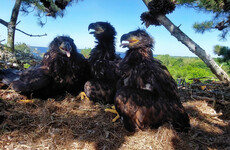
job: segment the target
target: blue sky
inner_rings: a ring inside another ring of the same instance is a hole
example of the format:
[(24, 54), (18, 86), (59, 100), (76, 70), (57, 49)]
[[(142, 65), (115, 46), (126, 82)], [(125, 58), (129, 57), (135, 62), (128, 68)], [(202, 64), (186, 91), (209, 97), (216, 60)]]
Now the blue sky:
[[(34, 12), (26, 16), (21, 13), (19, 14), (18, 21), (22, 21), (16, 27), (30, 34), (48, 34), (44, 37), (30, 37), (16, 31), (16, 38), (15, 36), (16, 43), (25, 43), (31, 46), (38, 46), (47, 47), (54, 37), (61, 35), (68, 35), (74, 39), (75, 43), (79, 49), (88, 48), (93, 48), (95, 45), (94, 38), (88, 31), (88, 25), (93, 22), (102, 21), (108, 21), (114, 26), (117, 32), (116, 47), (117, 51), (127, 51), (119, 46), (119, 39), (123, 34), (139, 28), (146, 29), (147, 31), (156, 41), (154, 50), (154, 54), (168, 54), (174, 56), (195, 56), (188, 48), (181, 43), (174, 37), (162, 26), (151, 26), (147, 29), (141, 23), (140, 18), (141, 13), (147, 11), (145, 4), (140, 0), (84, 0), (74, 4), (65, 10), (65, 16), (62, 18), (59, 17), (55, 19), (47, 16), (47, 22), (45, 26), (41, 28), (37, 23), (37, 19)], [(167, 16), (175, 25), (180, 26), (180, 29), (204, 49), (209, 54), (214, 57), (218, 57), (213, 52), (213, 46), (217, 44), (229, 46), (229, 41), (220, 41), (218, 35), (220, 32), (216, 31), (208, 32), (204, 34), (197, 34), (192, 27), (193, 23), (206, 20), (212, 17), (212, 14), (200, 12), (190, 8), (182, 7), (177, 7), (175, 11)], [(0, 18), (9, 21), (11, 13), (15, 0), (1, 0), (0, 13)], [(7, 39), (7, 28), (0, 24), (0, 40)]]

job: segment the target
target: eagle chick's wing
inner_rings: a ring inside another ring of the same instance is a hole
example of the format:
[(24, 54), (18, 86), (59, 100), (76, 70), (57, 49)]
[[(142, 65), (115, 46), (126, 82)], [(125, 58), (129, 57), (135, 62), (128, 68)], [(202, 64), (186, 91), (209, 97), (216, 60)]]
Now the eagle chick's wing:
[(3, 69), (5, 70), (0, 70), (0, 81), (4, 84), (9, 86), (13, 81), (18, 79), (20, 75), (21, 71), (16, 69)]
[(47, 86), (50, 82), (50, 77), (47, 75), (48, 69), (47, 67), (41, 66), (40, 65), (38, 66), (29, 68), (26, 70), (21, 72), (21, 73), (18, 79), (13, 81), (11, 84), (11, 88), (16, 91), (25, 92), (32, 92), (38, 90)]
[(116, 110), (118, 111), (119, 115), (123, 117), (124, 124), (125, 128), (129, 131), (134, 131), (139, 129), (143, 130), (150, 127), (151, 128), (157, 128), (164, 123), (168, 122), (172, 123), (172, 124), (175, 129), (175, 130), (180, 131), (186, 132), (189, 130), (190, 126), (189, 122), (189, 118), (182, 105), (178, 105), (175, 103), (169, 103), (168, 100), (161, 97), (156, 94), (153, 94), (152, 92), (145, 90), (128, 87), (123, 87), (116, 92), (115, 101)]

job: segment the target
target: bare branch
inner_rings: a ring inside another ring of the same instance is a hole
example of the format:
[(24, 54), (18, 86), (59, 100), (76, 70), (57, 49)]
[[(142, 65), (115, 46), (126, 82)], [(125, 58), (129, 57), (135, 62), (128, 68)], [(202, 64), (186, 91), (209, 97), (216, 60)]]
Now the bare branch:
[(15, 25), (17, 26), (21, 21), (20, 21)]
[(32, 37), (36, 37), (47, 36), (47, 34), (46, 33), (42, 35), (35, 35), (29, 34), (21, 30), (16, 28), (17, 31), (21, 32), (26, 35)]
[(4, 39), (2, 40), (0, 40), (0, 43), (6, 40)]
[(5, 20), (0, 19), (0, 23), (7, 27), (8, 27), (8, 22), (4, 21)]
[[(36, 37), (47, 36), (47, 34), (46, 33), (42, 35), (35, 35), (29, 34), (17, 28), (16, 29), (16, 30), (28, 36), (32, 37)], [(0, 23), (7, 27), (8, 27), (8, 24), (10, 24), (2, 19), (0, 19)], [(19, 22), (17, 24), (21, 22), (19, 20)]]

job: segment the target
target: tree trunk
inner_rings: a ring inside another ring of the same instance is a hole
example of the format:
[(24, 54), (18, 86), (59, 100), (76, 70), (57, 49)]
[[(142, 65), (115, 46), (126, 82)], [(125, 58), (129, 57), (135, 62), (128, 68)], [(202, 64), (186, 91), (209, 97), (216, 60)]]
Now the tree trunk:
[[(218, 65), (211, 57), (209, 54), (208, 54), (197, 44), (184, 33), (176, 26), (164, 15), (160, 15), (155, 19), (157, 19), (159, 23), (163, 25), (175, 38), (187, 47), (188, 47), (189, 50), (195, 54), (202, 60), (203, 60), (206, 65), (207, 65), (220, 81), (230, 81), (230, 78), (226, 72), (220, 67)], [(143, 1), (148, 7), (148, 3), (152, 0), (143, 0)]]
[(8, 24), (7, 31), (8, 29), (7, 45), (12, 52), (14, 51), (14, 42), (15, 34), (16, 24), (19, 12), (19, 11), (21, 4), (22, 0), (16, 0), (15, 3), (14, 7), (12, 11), (10, 22)]

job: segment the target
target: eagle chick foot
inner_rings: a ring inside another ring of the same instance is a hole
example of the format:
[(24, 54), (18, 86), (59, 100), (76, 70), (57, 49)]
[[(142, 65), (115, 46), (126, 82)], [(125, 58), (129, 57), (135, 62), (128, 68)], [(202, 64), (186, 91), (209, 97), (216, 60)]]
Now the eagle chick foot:
[(82, 100), (86, 100), (90, 101), (90, 100), (85, 93), (86, 92), (83, 92), (79, 93), (79, 95), (75, 98)]
[(24, 104), (29, 103), (34, 103), (36, 101), (33, 99), (24, 99), (26, 100), (21, 99), (21, 100), (16, 101), (19, 103), (26, 103)]
[(112, 122), (116, 122), (116, 120), (120, 118), (120, 116), (115, 108), (115, 106), (111, 106), (113, 107), (111, 109), (107, 108), (103, 111), (108, 112), (110, 112), (116, 114), (118, 115), (112, 120)]

